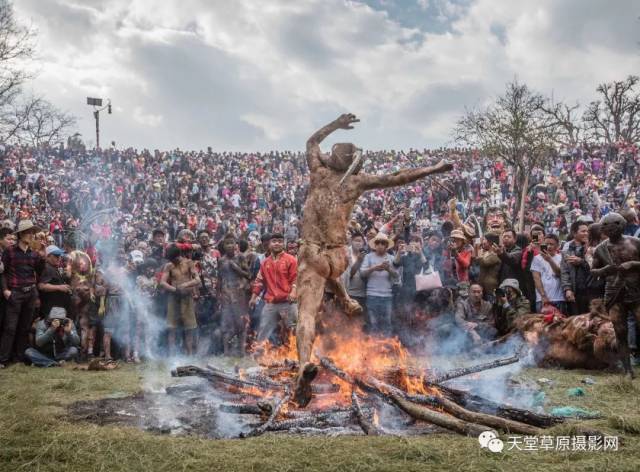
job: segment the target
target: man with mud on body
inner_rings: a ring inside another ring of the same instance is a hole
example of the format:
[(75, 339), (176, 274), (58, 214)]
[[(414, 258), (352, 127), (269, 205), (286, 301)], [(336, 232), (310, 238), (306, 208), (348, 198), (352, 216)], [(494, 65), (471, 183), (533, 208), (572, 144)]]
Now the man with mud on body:
[(640, 324), (640, 239), (630, 236), (623, 235), (627, 222), (620, 214), (612, 212), (603, 217), (600, 222), (602, 231), (609, 239), (602, 242), (597, 246), (594, 253), (591, 274), (597, 277), (605, 277), (605, 295), (604, 300), (615, 331), (618, 344), (618, 350), (625, 373), (634, 379), (630, 358), (630, 352), (627, 336), (627, 316), (634, 316)]
[(452, 169), (451, 163), (441, 162), (435, 166), (404, 170), (386, 175), (359, 174), (362, 167), (361, 150), (351, 143), (334, 144), (331, 155), (322, 154), (320, 143), (329, 135), (339, 129), (353, 129), (352, 124), (360, 121), (352, 114), (344, 114), (315, 133), (307, 140), (307, 161), (310, 171), (310, 185), (303, 212), (302, 243), (298, 255), (297, 293), (299, 302), (299, 311), (296, 337), (300, 369), (296, 380), (295, 401), (301, 406), (306, 406), (311, 399), (311, 383), (319, 370), (310, 360), (316, 332), (316, 316), (320, 309), (326, 284), (350, 316), (361, 312), (361, 308), (356, 301), (350, 298), (338, 279), (348, 266), (347, 251), (347, 231), (353, 207), (360, 196), (368, 190), (392, 187), (406, 184), (432, 174), (444, 172)]

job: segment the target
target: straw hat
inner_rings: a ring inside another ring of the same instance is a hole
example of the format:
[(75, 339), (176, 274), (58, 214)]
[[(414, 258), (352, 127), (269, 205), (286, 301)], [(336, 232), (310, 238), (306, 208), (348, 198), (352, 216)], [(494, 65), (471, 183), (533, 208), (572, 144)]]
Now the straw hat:
[(379, 232), (373, 239), (369, 241), (369, 245), (371, 249), (375, 249), (376, 242), (381, 241), (386, 243), (387, 245), (387, 250), (393, 248), (394, 244), (393, 240), (389, 239), (385, 233)]
[(460, 239), (464, 241), (468, 240), (467, 239), (462, 230), (458, 229), (456, 229), (452, 231), (450, 235), (450, 238), (455, 239)]
[(42, 229), (37, 226), (35, 226), (31, 220), (20, 220), (16, 229), (15, 232), (17, 234), (30, 230), (34, 230), (36, 232), (42, 231), (40, 230)]

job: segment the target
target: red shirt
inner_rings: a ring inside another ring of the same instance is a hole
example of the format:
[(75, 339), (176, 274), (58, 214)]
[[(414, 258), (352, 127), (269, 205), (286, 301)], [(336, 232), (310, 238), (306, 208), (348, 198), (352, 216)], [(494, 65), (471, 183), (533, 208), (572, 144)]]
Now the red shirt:
[(265, 301), (269, 303), (279, 303), (286, 302), (295, 282), (297, 275), (297, 259), (288, 253), (282, 252), (276, 260), (271, 256), (267, 257), (261, 264), (260, 271), (253, 288), (253, 294), (258, 295), (266, 288)]

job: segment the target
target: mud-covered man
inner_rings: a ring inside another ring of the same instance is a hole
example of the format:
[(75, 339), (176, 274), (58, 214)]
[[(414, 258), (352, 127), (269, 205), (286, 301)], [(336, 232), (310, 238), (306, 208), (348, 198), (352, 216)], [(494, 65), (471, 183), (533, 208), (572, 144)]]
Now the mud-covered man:
[(591, 274), (597, 277), (605, 277), (605, 304), (614, 327), (618, 344), (618, 349), (625, 373), (632, 378), (634, 377), (630, 359), (630, 352), (627, 340), (627, 316), (635, 316), (636, 320), (640, 323), (640, 239), (623, 234), (627, 222), (620, 214), (612, 212), (603, 217), (600, 222), (602, 231), (609, 239), (604, 241), (597, 246), (594, 255)]
[(222, 255), (219, 260), (218, 269), (218, 299), (220, 303), (223, 350), (225, 356), (243, 356), (245, 352), (247, 329), (249, 322), (249, 295), (250, 291), (249, 282), (251, 277), (248, 262), (242, 254), (236, 254), (237, 242), (233, 236), (227, 235), (220, 244)]
[(184, 330), (184, 342), (186, 354), (192, 356), (195, 352), (195, 331), (197, 327), (194, 299), (194, 289), (200, 285), (200, 279), (193, 261), (183, 256), (181, 250), (175, 245), (171, 245), (166, 252), (166, 257), (169, 261), (165, 266), (162, 272), (160, 286), (168, 292), (167, 318), (168, 338), (168, 344), (170, 355), (175, 354), (176, 338), (176, 331), (180, 322)]
[(348, 266), (347, 249), (347, 232), (355, 203), (362, 194), (368, 190), (404, 185), (430, 175), (452, 169), (452, 164), (442, 162), (434, 166), (404, 170), (385, 175), (370, 175), (360, 173), (363, 165), (361, 151), (352, 143), (339, 143), (334, 145), (330, 155), (323, 154), (319, 144), (329, 135), (339, 129), (352, 129), (354, 123), (360, 121), (352, 114), (344, 114), (313, 134), (307, 142), (307, 162), (310, 172), (310, 185), (303, 212), (302, 235), (302, 245), (299, 251), (299, 267), (297, 281), (299, 301), (299, 315), (296, 338), (300, 365), (294, 399), (300, 405), (307, 405), (311, 399), (311, 382), (319, 370), (310, 360), (316, 332), (316, 316), (321, 307), (325, 285), (333, 292), (348, 314), (355, 314), (362, 311), (358, 303), (351, 299), (338, 279)]

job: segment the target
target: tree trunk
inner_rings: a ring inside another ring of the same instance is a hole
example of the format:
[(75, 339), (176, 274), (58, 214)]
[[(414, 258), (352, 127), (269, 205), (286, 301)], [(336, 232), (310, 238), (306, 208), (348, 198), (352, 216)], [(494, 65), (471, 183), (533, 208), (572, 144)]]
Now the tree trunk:
[(526, 199), (528, 192), (529, 172), (525, 172), (524, 181), (522, 185), (520, 199), (520, 204), (518, 216), (518, 225), (517, 227), (520, 232), (524, 231), (524, 220), (526, 203)]

